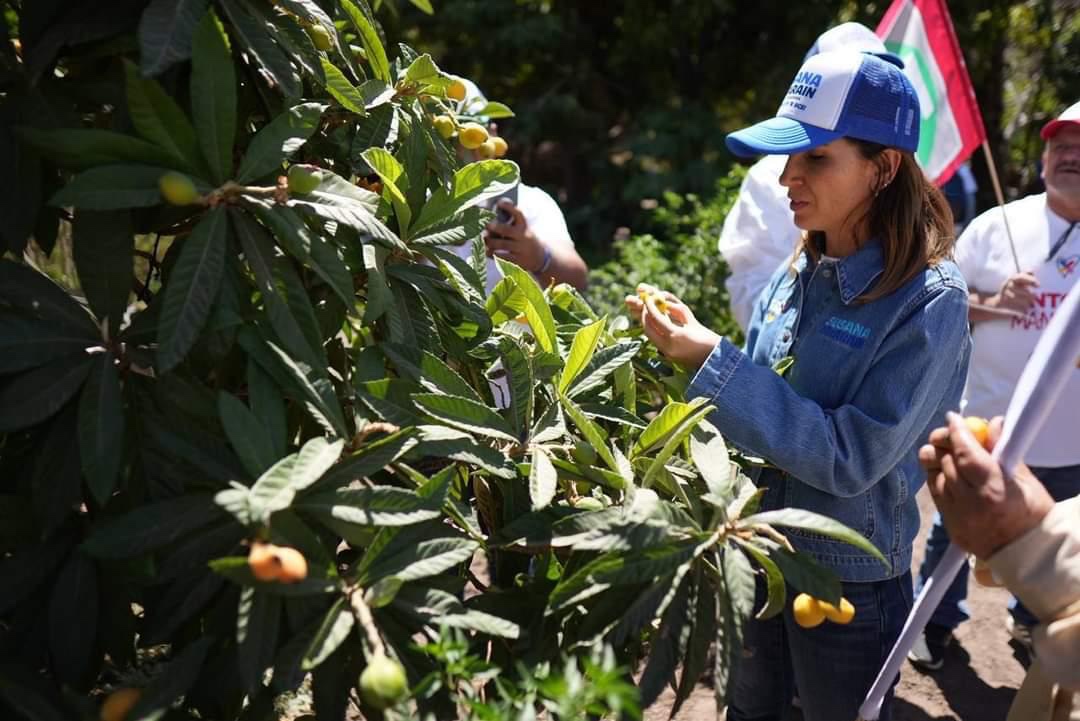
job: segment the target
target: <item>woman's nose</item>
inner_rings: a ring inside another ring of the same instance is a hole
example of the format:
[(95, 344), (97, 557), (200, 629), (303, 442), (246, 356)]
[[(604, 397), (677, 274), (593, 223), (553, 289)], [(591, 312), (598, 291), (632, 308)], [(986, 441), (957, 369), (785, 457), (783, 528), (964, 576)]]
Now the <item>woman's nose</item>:
[(784, 169), (780, 176), (779, 181), (782, 186), (789, 187), (794, 183), (798, 181), (797, 175), (793, 166), (792, 160), (790, 157), (785, 165)]

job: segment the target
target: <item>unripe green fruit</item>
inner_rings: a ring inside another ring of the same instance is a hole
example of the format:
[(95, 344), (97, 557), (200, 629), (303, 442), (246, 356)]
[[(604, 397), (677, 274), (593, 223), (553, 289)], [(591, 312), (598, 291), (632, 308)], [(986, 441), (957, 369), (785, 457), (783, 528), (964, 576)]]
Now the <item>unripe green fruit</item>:
[(160, 192), (165, 201), (172, 205), (181, 206), (191, 205), (202, 198), (190, 177), (175, 171), (170, 171), (160, 177), (158, 183)]
[(366, 703), (381, 710), (391, 707), (400, 701), (406, 696), (408, 689), (405, 672), (400, 663), (382, 654), (373, 656), (359, 677), (359, 689), (362, 697)]
[(300, 164), (291, 165), (287, 175), (289, 191), (293, 193), (304, 194), (312, 192), (318, 187), (321, 181), (321, 169), (314, 165)]
[(433, 123), (436, 130), (443, 139), (450, 139), (456, 131), (455, 123), (448, 115), (440, 115), (433, 118)]
[(598, 456), (592, 445), (582, 440), (578, 440), (571, 452), (572, 456), (577, 463), (588, 466), (593, 465), (596, 461)]
[(328, 30), (320, 24), (313, 24), (307, 28), (307, 32), (316, 48), (321, 51), (329, 51), (333, 46), (332, 38)]
[(577, 499), (574, 503), (575, 508), (588, 511), (599, 511), (605, 508), (603, 502), (598, 499), (593, 497), (585, 496)]

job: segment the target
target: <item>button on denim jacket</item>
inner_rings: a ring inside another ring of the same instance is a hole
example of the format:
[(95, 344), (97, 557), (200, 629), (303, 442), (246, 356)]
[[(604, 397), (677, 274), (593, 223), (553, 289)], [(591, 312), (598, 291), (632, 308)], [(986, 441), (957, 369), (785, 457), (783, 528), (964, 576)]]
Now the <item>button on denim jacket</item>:
[[(970, 354), (966, 284), (951, 260), (926, 269), (894, 292), (865, 304), (856, 301), (884, 272), (882, 244), (871, 240), (855, 253), (839, 260), (816, 263), (805, 253), (793, 265), (778, 270), (759, 299), (743, 351), (725, 339), (717, 345), (690, 384), (688, 396), (706, 398), (716, 409), (709, 418), (732, 445), (771, 464), (751, 475), (765, 489), (762, 509), (801, 508), (829, 516), (862, 533), (887, 557), (892, 569), (852, 546), (811, 533), (783, 528), (794, 546), (836, 572), (844, 581), (869, 582), (897, 576), (910, 569), (912, 544), (920, 523), (914, 494), (926, 479), (917, 461), (917, 450), (933, 427), (944, 424), (945, 411), (958, 409)], [(795, 359), (783, 378), (770, 366), (789, 355)]]

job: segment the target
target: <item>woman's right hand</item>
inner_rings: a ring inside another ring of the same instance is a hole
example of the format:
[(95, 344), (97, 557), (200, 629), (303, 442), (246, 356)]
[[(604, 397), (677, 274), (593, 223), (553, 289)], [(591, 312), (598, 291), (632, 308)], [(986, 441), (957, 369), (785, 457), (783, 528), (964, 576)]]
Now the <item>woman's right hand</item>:
[[(691, 310), (672, 293), (660, 290), (646, 284), (638, 284), (638, 294), (645, 293), (645, 301), (637, 295), (626, 295), (625, 302), (632, 315), (640, 319), (645, 333), (663, 355), (692, 372), (698, 371), (722, 337), (697, 321)], [(661, 298), (666, 306), (666, 313), (657, 308), (656, 298)]]

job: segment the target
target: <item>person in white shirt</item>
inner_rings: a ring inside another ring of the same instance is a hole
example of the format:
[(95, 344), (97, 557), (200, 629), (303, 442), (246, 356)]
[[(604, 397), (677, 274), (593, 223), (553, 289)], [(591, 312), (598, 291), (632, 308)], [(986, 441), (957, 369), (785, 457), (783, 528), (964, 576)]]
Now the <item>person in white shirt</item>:
[[(1041, 334), (1068, 293), (1074, 290), (1080, 277), (1080, 101), (1045, 126), (1041, 134), (1046, 143), (1043, 156), (1045, 193), (1030, 195), (979, 215), (956, 241), (956, 261), (969, 286), (970, 318), (972, 325), (973, 350), (965, 394), (964, 415), (992, 418), (1005, 412), (1022, 371)], [(1062, 395), (1024, 460), (1056, 502), (1080, 495), (1080, 442), (1076, 436), (1080, 418), (1080, 371), (1069, 380)], [(965, 604), (968, 574), (966, 567), (952, 584), (909, 657), (917, 667), (933, 670), (942, 666), (952, 630), (969, 616)], [(950, 540), (939, 515), (927, 541), (926, 555), (920, 573), (920, 584), (933, 571)], [(1030, 611), (1013, 598), (1007, 622), (1014, 638), (1022, 644), (1030, 644), (1030, 629), (1037, 621)], [(1007, 216), (1011, 242), (1002, 213)]]
[[(786, 188), (780, 185), (779, 179), (788, 156), (764, 156), (749, 169), (734, 205), (725, 219), (719, 241), (719, 249), (731, 270), (725, 285), (729, 292), (732, 311), (742, 329), (746, 331), (755, 302), (776, 269), (783, 263), (791, 260), (800, 234), (794, 223)], [(805, 56), (804, 61), (817, 53), (838, 50), (853, 50), (877, 53), (887, 52), (883, 43), (870, 29), (858, 23), (848, 22), (829, 29), (818, 38)]]

